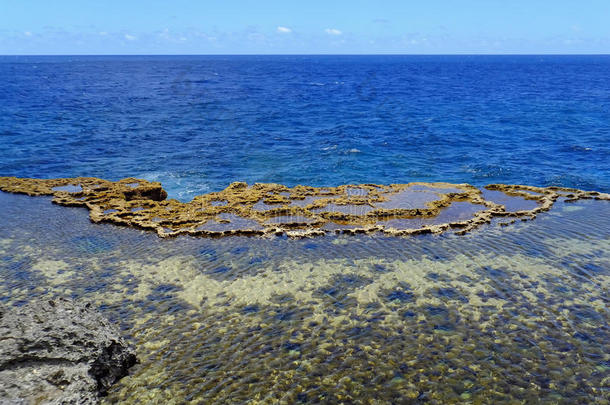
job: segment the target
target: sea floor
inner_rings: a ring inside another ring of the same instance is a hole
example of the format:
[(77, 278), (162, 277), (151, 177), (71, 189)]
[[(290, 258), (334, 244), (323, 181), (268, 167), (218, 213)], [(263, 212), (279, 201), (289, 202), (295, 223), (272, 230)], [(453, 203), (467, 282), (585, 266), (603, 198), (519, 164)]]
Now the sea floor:
[(280, 237), (160, 238), (154, 233), (112, 225), (91, 223), (86, 209), (52, 205), (49, 197), (31, 197), (0, 192), (0, 301), (6, 305), (21, 305), (37, 295), (64, 296), (93, 301), (105, 316), (117, 323), (135, 346), (141, 363), (114, 387), (103, 402), (110, 403), (334, 403), (390, 404), (395, 403), (551, 404), (610, 403), (610, 330), (609, 326), (610, 248), (610, 202), (600, 201), (557, 202), (550, 212), (541, 213), (536, 219), (504, 227), (495, 222), (465, 235), (446, 234), (393, 237), (379, 234), (354, 236), (342, 235), (302, 239)]

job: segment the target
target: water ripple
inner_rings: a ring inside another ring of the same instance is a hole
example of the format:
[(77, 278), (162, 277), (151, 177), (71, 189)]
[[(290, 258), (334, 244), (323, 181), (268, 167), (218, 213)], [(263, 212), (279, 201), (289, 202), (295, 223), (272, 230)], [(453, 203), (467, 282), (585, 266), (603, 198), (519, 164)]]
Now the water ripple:
[(389, 403), (425, 401), (443, 403), (478, 402), (485, 403), (540, 402), (591, 403), (607, 401), (607, 393), (599, 390), (609, 370), (605, 345), (610, 339), (608, 292), (610, 285), (610, 207), (603, 202), (558, 203), (554, 210), (508, 228), (493, 224), (465, 236), (449, 235), (396, 238), (384, 236), (337, 236), (303, 240), (234, 237), (212, 240), (184, 237), (167, 240), (133, 229), (89, 223), (86, 210), (54, 206), (47, 199), (0, 193), (0, 296), (7, 305), (18, 305), (37, 295), (63, 295), (95, 301), (103, 313), (122, 328), (136, 346), (141, 363), (112, 389), (104, 403), (334, 403), (367, 400)]

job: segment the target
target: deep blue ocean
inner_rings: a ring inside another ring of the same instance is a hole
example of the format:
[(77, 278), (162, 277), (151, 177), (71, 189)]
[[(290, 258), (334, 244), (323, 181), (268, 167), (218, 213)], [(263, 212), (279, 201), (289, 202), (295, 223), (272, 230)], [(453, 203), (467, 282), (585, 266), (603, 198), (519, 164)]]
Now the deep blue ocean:
[(131, 176), (162, 182), (172, 197), (188, 200), (197, 194), (220, 190), (233, 181), (264, 182), (326, 186), (350, 183), (404, 183), (412, 181), (468, 182), (477, 185), (500, 182), (543, 186), (558, 185), (610, 192), (610, 56), (144, 56), (38, 57), (4, 56), (0, 58), (0, 175), (43, 178), (93, 176), (113, 180)]

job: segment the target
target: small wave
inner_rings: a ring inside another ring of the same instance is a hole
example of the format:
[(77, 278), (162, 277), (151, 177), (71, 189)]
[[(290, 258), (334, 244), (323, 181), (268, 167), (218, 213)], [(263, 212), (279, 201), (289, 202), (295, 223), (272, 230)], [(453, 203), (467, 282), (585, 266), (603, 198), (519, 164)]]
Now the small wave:
[(573, 145), (569, 147), (570, 152), (571, 151), (575, 151), (579, 152), (586, 151), (590, 151), (594, 150), (590, 147), (583, 146), (577, 145)]

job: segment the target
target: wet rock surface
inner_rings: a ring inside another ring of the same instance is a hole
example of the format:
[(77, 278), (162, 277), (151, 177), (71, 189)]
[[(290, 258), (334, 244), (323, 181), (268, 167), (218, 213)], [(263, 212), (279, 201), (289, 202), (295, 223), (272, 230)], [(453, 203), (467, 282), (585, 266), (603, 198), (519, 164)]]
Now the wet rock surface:
[(20, 307), (0, 307), (0, 403), (23, 404), (95, 404), (99, 402), (99, 397), (107, 392), (110, 386), (128, 373), (128, 369), (136, 363), (135, 350), (126, 343), (116, 328), (89, 304), (76, 302), (63, 298), (53, 299), (38, 299)]
[(90, 210), (90, 218), (94, 223), (105, 222), (155, 231), (160, 237), (171, 237), (184, 234), (195, 236), (262, 235), (286, 235), (290, 237), (308, 237), (330, 233), (342, 233), (355, 234), (380, 232), (391, 235), (401, 236), (452, 231), (464, 234), (499, 217), (534, 219), (540, 212), (548, 211), (560, 197), (573, 202), (580, 199), (610, 200), (610, 194), (556, 187), (538, 187), (523, 185), (490, 184), (481, 189), (468, 184), (434, 183), (415, 182), (406, 184), (378, 185), (374, 184), (348, 185), (321, 188), (300, 185), (290, 188), (280, 184), (274, 184), (233, 182), (224, 190), (197, 196), (190, 202), (184, 203), (167, 197), (160, 183), (133, 178), (129, 178), (114, 182), (95, 178), (31, 179), (0, 176), (0, 191), (32, 195), (52, 195), (54, 204), (85, 207)]

